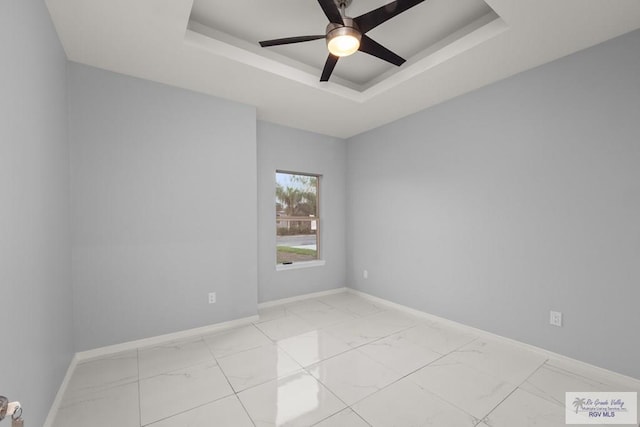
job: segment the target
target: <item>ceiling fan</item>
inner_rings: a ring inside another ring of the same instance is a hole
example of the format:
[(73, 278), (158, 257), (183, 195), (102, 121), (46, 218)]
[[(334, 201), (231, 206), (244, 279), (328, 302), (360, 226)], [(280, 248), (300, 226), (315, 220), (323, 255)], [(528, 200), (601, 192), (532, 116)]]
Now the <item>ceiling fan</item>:
[(347, 56), (360, 51), (376, 57), (398, 66), (402, 65), (406, 60), (378, 43), (365, 34), (381, 24), (425, 0), (397, 0), (354, 18), (346, 16), (345, 9), (351, 4), (352, 0), (317, 0), (329, 21), (324, 35), (313, 35), (292, 37), (269, 40), (259, 42), (262, 47), (266, 47), (311, 41), (321, 39), (326, 39), (329, 55), (325, 63), (320, 82), (328, 81), (340, 57)]

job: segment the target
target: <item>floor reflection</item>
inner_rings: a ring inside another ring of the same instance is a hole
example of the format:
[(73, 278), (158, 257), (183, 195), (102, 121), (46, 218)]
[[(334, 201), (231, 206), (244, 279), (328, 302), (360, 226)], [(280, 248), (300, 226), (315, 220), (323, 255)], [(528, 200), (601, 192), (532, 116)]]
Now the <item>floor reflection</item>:
[(307, 414), (318, 410), (320, 403), (319, 395), (320, 389), (318, 382), (312, 377), (308, 375), (296, 375), (283, 380), (277, 384), (277, 398), (276, 402), (277, 408), (276, 425), (280, 426), (285, 425)]

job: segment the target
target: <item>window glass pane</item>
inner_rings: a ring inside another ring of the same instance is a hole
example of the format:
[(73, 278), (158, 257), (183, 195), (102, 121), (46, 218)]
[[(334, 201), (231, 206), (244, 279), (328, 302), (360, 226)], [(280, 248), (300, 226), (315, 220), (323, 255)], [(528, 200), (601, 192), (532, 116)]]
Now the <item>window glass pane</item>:
[(276, 240), (277, 264), (315, 260), (319, 258), (319, 237), (320, 219), (318, 213), (318, 190), (319, 176), (281, 172), (276, 172), (276, 190), (275, 199), (277, 236)]
[(308, 221), (277, 220), (277, 236), (276, 240), (277, 252), (277, 264), (292, 262), (309, 261), (317, 259), (317, 240), (318, 220)]
[(276, 211), (278, 216), (286, 216), (290, 217), (301, 216), (318, 216), (318, 206), (317, 202), (318, 184), (318, 177), (314, 176), (300, 175), (280, 172), (276, 172)]

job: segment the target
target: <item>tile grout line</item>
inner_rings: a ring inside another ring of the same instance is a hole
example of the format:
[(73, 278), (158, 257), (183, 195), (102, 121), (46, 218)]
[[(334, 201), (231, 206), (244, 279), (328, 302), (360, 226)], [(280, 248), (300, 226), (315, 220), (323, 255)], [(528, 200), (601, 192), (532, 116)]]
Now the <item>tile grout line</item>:
[(357, 414), (355, 415), (369, 426), (373, 426), (368, 421), (363, 418), (363, 416), (358, 413), (353, 407), (349, 407), (354, 414)]
[(525, 383), (543, 367), (546, 365), (549, 359), (547, 358), (529, 375), (522, 381), (516, 386), (519, 388)]
[(140, 427), (148, 427), (161, 421), (163, 421), (192, 411), (203, 407), (220, 401), (230, 397), (234, 396), (235, 392), (234, 394), (230, 394), (225, 396), (220, 397), (211, 401), (200, 404), (192, 408), (186, 409), (170, 415), (153, 421)]
[(346, 407), (322, 419), (311, 425), (311, 427), (312, 427), (316, 426), (325, 421), (333, 417), (346, 410), (350, 410), (352, 412), (368, 426), (371, 427), (371, 424), (365, 420), (362, 416), (355, 411), (351, 406), (347, 405)]
[[(189, 339), (188, 342), (193, 342), (202, 341), (217, 367), (220, 369), (232, 392), (232, 394), (226, 395), (198, 405), (194, 407), (183, 410), (162, 418), (153, 421), (148, 424), (142, 425), (142, 421), (140, 421), (141, 427), (147, 427), (164, 420), (169, 419), (174, 417), (208, 405), (230, 397), (236, 395), (235, 391), (229, 382), (221, 367), (219, 365), (215, 356), (203, 336), (194, 336)], [(206, 364), (211, 362), (199, 362), (199, 363), (175, 369), (167, 372), (159, 373), (150, 377), (144, 378), (145, 380), (157, 377), (158, 376), (170, 374), (180, 370), (187, 369)], [(153, 348), (158, 346), (150, 346), (144, 348)]]
[(489, 411), (480, 421), (480, 423), (485, 422), (486, 419), (501, 405), (511, 396), (517, 391), (521, 389), (519, 388), (526, 382), (534, 375), (547, 363), (548, 359), (546, 359), (522, 381), (518, 385), (512, 384), (516, 386), (510, 393)]
[(184, 344), (185, 343), (190, 343), (196, 341), (196, 337), (192, 337), (187, 340), (173, 341), (161, 344), (141, 347), (136, 348), (138, 355), (138, 376), (140, 381), (150, 379), (160, 375), (166, 374), (174, 371), (180, 369), (185, 369), (202, 363), (191, 364), (180, 368), (172, 369), (169, 371), (163, 371), (150, 375), (141, 378), (140, 369), (140, 353), (143, 352), (159, 348), (163, 349), (176, 348), (178, 343)]
[[(223, 359), (243, 353), (267, 346), (269, 344), (263, 344), (237, 351), (232, 353), (226, 354), (222, 356), (216, 357), (206, 339), (204, 336), (202, 338), (214, 359), (217, 365), (220, 366), (219, 359)], [(260, 329), (256, 327), (256, 329), (262, 334), (266, 336), (266, 337), (270, 342), (270, 344), (275, 344), (272, 339), (265, 335)], [(241, 328), (251, 326), (255, 326), (254, 324), (250, 324), (241, 327)], [(207, 335), (206, 337), (212, 337), (218, 334), (214, 334), (212, 335)], [(234, 331), (233, 330), (226, 331), (224, 332)]]
[(313, 424), (314, 425), (318, 424), (323, 421), (343, 411), (348, 408), (351, 409), (351, 406), (343, 400), (332, 390), (323, 382), (308, 371), (308, 369), (303, 367), (304, 371), (313, 378), (320, 384), (340, 402), (345, 405), (345, 407)]
[[(227, 375), (222, 368), (210, 345), (209, 345), (204, 337), (202, 338), (209, 352), (210, 353), (228, 384), (233, 394), (232, 394), (236, 399), (243, 409), (245, 413), (254, 427), (256, 427), (255, 421), (253, 419), (242, 401), (239, 397), (237, 392), (229, 380)], [(228, 395), (224, 398), (229, 397)], [(256, 326), (251, 323), (251, 325)]]
[(485, 415), (480, 419), (480, 423), (486, 422), (485, 421), (493, 412), (518, 390), (519, 390), (519, 386), (517, 386), (494, 407)]

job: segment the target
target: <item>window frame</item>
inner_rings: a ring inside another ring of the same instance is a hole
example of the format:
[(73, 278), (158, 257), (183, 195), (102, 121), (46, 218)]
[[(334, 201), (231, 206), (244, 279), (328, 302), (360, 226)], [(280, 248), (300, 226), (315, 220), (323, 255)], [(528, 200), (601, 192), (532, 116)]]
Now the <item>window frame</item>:
[[(316, 179), (316, 203), (315, 216), (312, 217), (308, 216), (304, 217), (300, 216), (275, 216), (275, 223), (274, 221), (276, 242), (275, 249), (275, 265), (277, 271), (284, 270), (312, 267), (325, 265), (325, 261), (322, 258), (323, 251), (322, 248), (322, 233), (321, 204), (321, 188), (322, 174), (303, 172), (281, 169), (276, 169), (274, 179), (277, 188), (278, 181), (277, 178), (278, 174), (285, 174), (311, 177)], [(282, 263), (278, 263), (278, 251), (277, 247), (278, 229), (278, 221), (283, 221), (316, 222), (316, 231), (315, 235), (316, 241), (316, 258), (312, 260), (292, 262), (287, 264)]]

